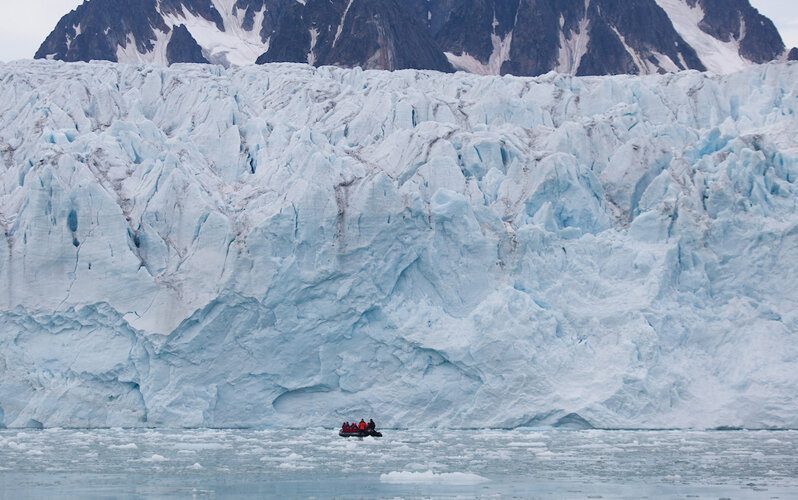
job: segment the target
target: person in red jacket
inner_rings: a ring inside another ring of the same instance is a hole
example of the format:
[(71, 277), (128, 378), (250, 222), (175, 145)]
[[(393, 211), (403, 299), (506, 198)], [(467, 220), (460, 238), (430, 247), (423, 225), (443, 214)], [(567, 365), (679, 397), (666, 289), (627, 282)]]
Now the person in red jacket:
[(367, 425), (365, 421), (362, 418), (360, 422), (358, 425), (358, 427), (360, 431), (364, 431), (367, 429)]
[(349, 432), (349, 424), (348, 422), (344, 422), (342, 426), (342, 432)]

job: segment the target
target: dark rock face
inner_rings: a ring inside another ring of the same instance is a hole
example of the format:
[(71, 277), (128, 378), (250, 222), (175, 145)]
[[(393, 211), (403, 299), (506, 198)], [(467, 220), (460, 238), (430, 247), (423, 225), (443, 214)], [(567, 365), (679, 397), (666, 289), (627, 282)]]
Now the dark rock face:
[(740, 54), (747, 59), (756, 63), (763, 63), (773, 60), (784, 52), (785, 48), (780, 35), (771, 20), (762, 15), (746, 0), (686, 0), (690, 6), (695, 6), (697, 2), (703, 9), (705, 16), (698, 26), (705, 32), (720, 40), (727, 42), (733, 40), (740, 41)]
[(467, 0), (453, 10), (437, 37), (439, 44), (445, 51), (457, 54), (467, 53), (486, 64), (494, 50), (492, 36), (504, 38), (512, 32), (512, 46), (509, 59), (501, 66), (501, 73), (535, 75), (558, 69), (558, 61), (563, 42), (582, 35), (589, 41), (583, 57), (572, 64), (579, 75), (638, 73), (642, 70), (634, 60), (649, 61), (654, 69), (665, 70), (653, 52), (667, 56), (677, 69), (705, 69), (694, 50), (677, 33), (665, 12), (652, 0), (594, 0), (588, 3), (583, 0)]
[(639, 74), (639, 69), (631, 55), (625, 48), (623, 43), (610, 26), (603, 19), (598, 22), (592, 23), (589, 30), (589, 35), (592, 43), (588, 47), (587, 51), (581, 59), (577, 72), (579, 76), (610, 74), (620, 74), (624, 73)]
[(153, 28), (167, 30), (162, 17), (156, 9), (156, 0), (94, 0), (81, 5), (61, 19), (52, 33), (48, 36), (35, 54), (34, 58), (45, 58), (50, 57), (66, 61), (76, 61), (103, 60), (117, 61), (117, 47), (127, 47), (130, 35), (134, 35), (138, 50), (143, 53), (151, 51), (154, 47), (152, 43), (156, 38)]
[(792, 48), (788, 55), (788, 60), (791, 61), (798, 61), (798, 48)]
[(260, 29), (261, 40), (265, 42), (274, 28), (274, 19), (270, 14), (280, 10), (278, 7), (284, 6), (275, 1), (275, 5), (270, 9), (266, 11), (262, 26), (256, 27), (255, 22), (256, 14), (267, 8), (267, 0), (237, 0), (233, 8), (244, 12), (242, 27), (247, 31), (251, 31), (257, 28)]
[[(508, 32), (512, 31), (513, 42), (511, 48), (510, 59), (502, 64), (501, 73), (524, 74), (534, 75), (548, 72), (556, 67), (559, 51), (560, 28), (559, 24), (561, 11), (556, 2), (534, 0), (526, 2), (520, 2), (518, 9), (513, 16), (514, 24), (505, 28)], [(579, 6), (577, 1), (566, 0), (569, 8), (573, 9), (574, 15), (578, 17)], [(504, 18), (510, 22), (511, 10), (506, 9), (506, 5), (502, 5), (504, 9)], [(544, 43), (535, 43), (537, 39)], [(585, 10), (583, 1), (581, 9)]]
[[(659, 55), (666, 56), (679, 70), (690, 69), (702, 70), (706, 69), (693, 48), (688, 45), (676, 31), (668, 16), (654, 1), (629, 3), (622, 0), (602, 0), (591, 3), (587, 13), (590, 20), (592, 43), (589, 47), (588, 53), (583, 57), (577, 75), (587, 75), (637, 73), (640, 68), (633, 59), (632, 54), (636, 55), (640, 61), (647, 61), (660, 72), (666, 71)], [(632, 49), (631, 53), (624, 47), (624, 43)], [(591, 52), (593, 48), (600, 53)]]
[[(264, 49), (256, 63), (290, 62), (386, 69), (416, 68), (452, 71), (451, 62), (470, 70), (500, 74), (537, 75), (553, 70), (581, 75), (653, 73), (686, 69), (706, 70), (703, 57), (683, 39), (666, 12), (653, 0), (406, 0), (236, 0), (230, 12), (222, 12), (221, 0), (89, 0), (62, 19), (37, 52), (36, 58), (53, 58), (71, 61), (97, 59), (117, 60), (118, 54), (129, 54), (132, 42), (143, 60), (157, 56), (156, 44), (166, 43), (167, 62), (227, 61), (226, 57), (213, 54), (212, 40), (199, 38), (178, 19), (196, 18), (229, 37), (251, 32), (247, 43), (262, 43)], [(785, 48), (773, 23), (751, 6), (748, 0), (684, 0), (684, 9), (701, 8), (705, 15), (698, 25), (683, 27), (706, 37), (702, 32), (740, 49), (738, 55), (753, 63), (767, 62), (783, 56)]]
[[(263, 54), (256, 60), (257, 65), (273, 62), (308, 62), (308, 56), (311, 50), (311, 35), (310, 26), (314, 23), (311, 18), (305, 19), (304, 12), (306, 7), (294, 1), (293, 4), (284, 9), (274, 32), (269, 50)], [(329, 38), (329, 28), (325, 32), (325, 38)], [(327, 16), (321, 15), (322, 19)]]
[(429, 33), (427, 28), (394, 0), (309, 0), (306, 5), (295, 3), (284, 10), (268, 51), (257, 59), (258, 64), (273, 62), (306, 62), (318, 65), (358, 66), (368, 69), (432, 69), (442, 71), (452, 71), (452, 67)]
[[(120, 47), (124, 49), (132, 42), (140, 54), (152, 53), (159, 33), (166, 34), (173, 28), (165, 23), (164, 16), (192, 16), (204, 19), (212, 23), (222, 32), (227, 31), (221, 15), (212, 0), (88, 0), (62, 18), (35, 54), (34, 58), (51, 58), (69, 61), (108, 60), (117, 62), (117, 52)], [(272, 3), (274, 0), (237, 0), (236, 6), (245, 12), (244, 19), (251, 18), (249, 23), (254, 24), (254, 10), (258, 4)], [(198, 59), (190, 53), (179, 55), (172, 53), (177, 60)], [(192, 47), (185, 45), (186, 50), (193, 51)]]
[[(278, 28), (281, 17), (286, 8), (298, 3), (296, 0), (237, 0), (234, 6), (234, 8), (244, 13), (243, 16), (242, 28), (247, 31), (259, 30), (260, 39), (265, 44), (275, 32)], [(255, 26), (256, 16), (259, 12), (263, 12), (263, 19), (260, 26)]]
[(189, 14), (203, 18), (214, 23), (220, 31), (225, 31), (225, 26), (220, 13), (211, 0), (193, 0), (189, 1), (177, 0), (160, 0), (160, 12), (163, 14), (175, 14), (182, 15)]
[(387, 69), (391, 70), (408, 68), (453, 71), (452, 67), (427, 30), (421, 23), (400, 8), (395, 0), (355, 0), (350, 4), (341, 28), (340, 35), (329, 51), (327, 57), (320, 63), (351, 67), (361, 66), (367, 69)]
[(166, 50), (167, 59), (169, 64), (180, 63), (209, 63), (202, 53), (202, 49), (187, 29), (185, 25), (181, 25), (174, 27)]
[[(446, 51), (457, 54), (467, 53), (486, 64), (494, 49), (492, 39), (494, 35), (503, 40), (513, 28), (515, 24), (515, 17), (521, 2), (510, 0), (465, 0), (451, 5), (448, 14), (439, 12), (438, 17), (443, 19), (442, 24), (435, 33), (436, 39), (441, 47)], [(549, 40), (544, 40), (538, 45), (543, 46), (548, 44)]]

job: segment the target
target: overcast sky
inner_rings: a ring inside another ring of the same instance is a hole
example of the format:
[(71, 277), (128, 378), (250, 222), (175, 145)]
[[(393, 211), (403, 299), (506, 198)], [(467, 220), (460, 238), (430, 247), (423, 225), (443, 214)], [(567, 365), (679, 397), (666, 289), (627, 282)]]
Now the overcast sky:
[[(32, 58), (41, 43), (52, 30), (59, 19), (82, 2), (82, 0), (0, 0), (0, 61), (8, 61), (17, 59)], [(798, 0), (751, 0), (752, 4), (776, 23), (788, 48), (798, 46)]]

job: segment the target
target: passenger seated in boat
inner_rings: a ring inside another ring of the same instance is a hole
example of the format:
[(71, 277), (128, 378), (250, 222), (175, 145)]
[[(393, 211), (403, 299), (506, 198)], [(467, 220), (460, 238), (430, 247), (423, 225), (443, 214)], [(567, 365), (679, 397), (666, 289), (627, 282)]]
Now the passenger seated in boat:
[(348, 422), (344, 422), (342, 426), (342, 432), (349, 432), (349, 424)]
[(367, 430), (370, 432), (374, 432), (376, 427), (376, 425), (372, 418), (370, 419), (367, 425)]

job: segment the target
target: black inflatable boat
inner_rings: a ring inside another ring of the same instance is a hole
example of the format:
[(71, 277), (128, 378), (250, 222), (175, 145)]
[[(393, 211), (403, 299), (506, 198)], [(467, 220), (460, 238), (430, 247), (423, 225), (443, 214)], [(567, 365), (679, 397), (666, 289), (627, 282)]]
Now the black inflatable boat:
[(352, 432), (345, 432), (342, 430), (339, 431), (339, 436), (344, 437), (369, 437), (367, 436), (376, 437), (382, 437), (381, 433), (377, 431), (367, 431), (367, 430)]

